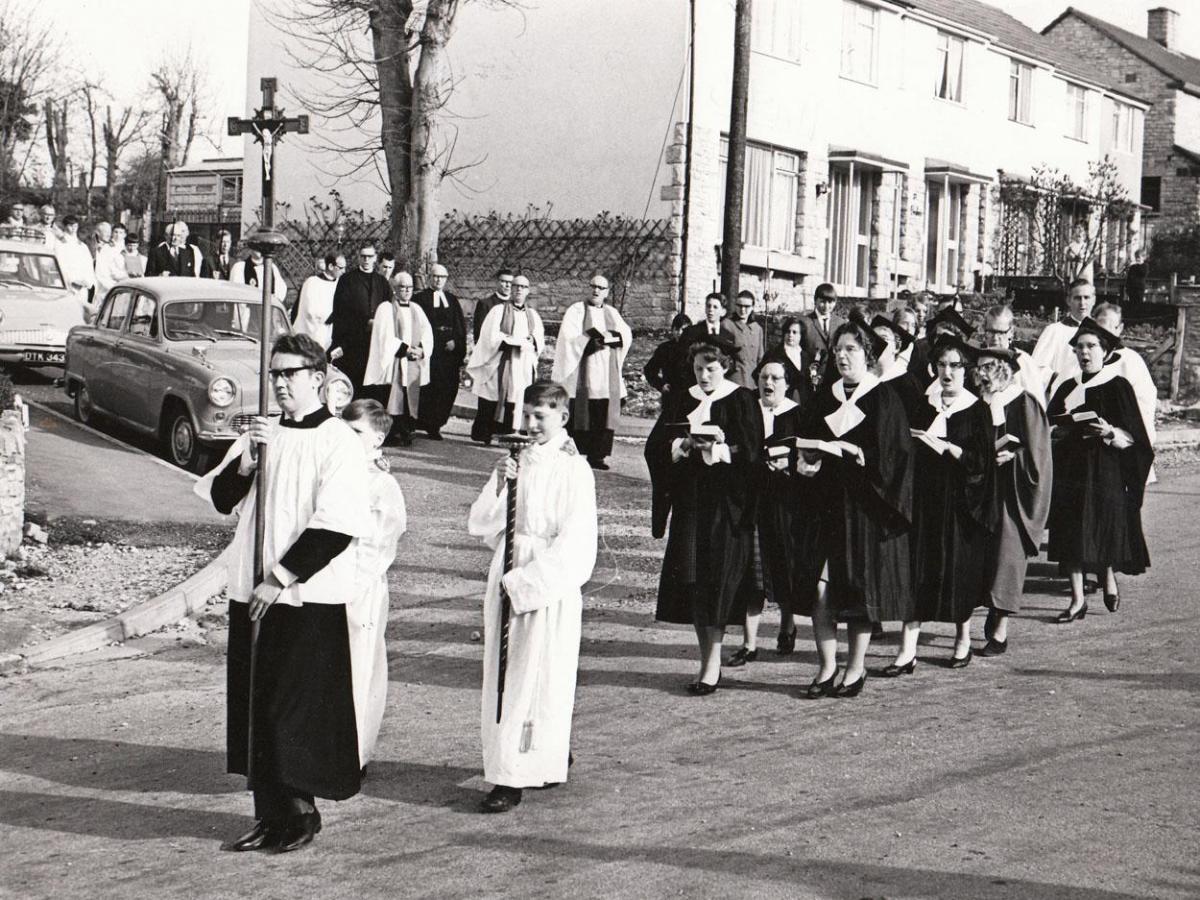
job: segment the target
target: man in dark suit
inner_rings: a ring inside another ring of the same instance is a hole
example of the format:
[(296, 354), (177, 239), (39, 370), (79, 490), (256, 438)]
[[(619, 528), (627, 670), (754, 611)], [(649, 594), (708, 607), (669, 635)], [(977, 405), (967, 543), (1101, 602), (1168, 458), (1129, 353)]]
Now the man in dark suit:
[(493, 293), (486, 297), (476, 301), (472, 315), (472, 332), (474, 342), (478, 343), (484, 320), (491, 309), (508, 301), (511, 295), (514, 277), (512, 270), (504, 268), (496, 272), (497, 288)]
[(435, 263), (430, 270), (431, 287), (415, 294), (413, 299), (424, 311), (434, 331), (434, 345), (430, 360), (430, 382), (421, 388), (419, 404), (420, 409), (419, 424), (432, 440), (441, 440), (441, 429), (449, 419), (459, 387), (460, 370), (466, 355), (466, 326), (461, 304), (454, 294), (445, 290), (448, 272), (444, 266)]
[(232, 235), (228, 230), (222, 229), (217, 232), (216, 239), (217, 248), (213, 264), (213, 278), (221, 280), (230, 280), (231, 268), (235, 261), (232, 251)]
[(836, 313), (838, 298), (832, 283), (821, 283), (814, 292), (814, 310), (800, 317), (802, 359), (809, 370), (815, 364), (820, 375), (820, 383), (824, 384), (836, 377), (836, 365), (833, 352), (833, 340), (835, 332), (847, 321)]
[(189, 229), (185, 222), (180, 221), (174, 223), (170, 228), (168, 240), (155, 247), (147, 264), (147, 276), (169, 275), (179, 277), (212, 277), (212, 271), (199, 248), (188, 243)]
[(328, 321), (332, 326), (330, 342), (330, 361), (350, 379), (356, 396), (361, 395), (368, 356), (374, 316), (379, 305), (392, 299), (392, 289), (386, 279), (376, 271), (377, 255), (374, 245), (364, 244), (358, 253), (358, 267), (342, 275), (334, 291), (332, 302), (332, 312)]

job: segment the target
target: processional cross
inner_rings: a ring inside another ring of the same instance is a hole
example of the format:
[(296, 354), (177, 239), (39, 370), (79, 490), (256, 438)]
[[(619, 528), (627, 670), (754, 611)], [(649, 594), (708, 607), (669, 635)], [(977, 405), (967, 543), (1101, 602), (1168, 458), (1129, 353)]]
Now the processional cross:
[[(265, 418), (269, 415), (269, 393), (272, 386), (268, 378), (272, 342), (272, 324), (274, 255), (289, 244), (287, 238), (274, 230), (274, 149), (279, 139), (286, 133), (308, 134), (309, 121), (306, 115), (289, 118), (275, 105), (276, 77), (265, 77), (260, 82), (264, 103), (252, 119), (229, 117), (227, 121), (228, 135), (253, 134), (262, 148), (262, 204), (259, 229), (246, 241), (250, 247), (263, 253), (261, 284), (259, 398), (258, 415)], [(268, 453), (259, 451), (256, 476), (254, 584), (260, 584), (264, 577), (264, 548), (266, 523), (265, 495)], [(254, 766), (254, 685), (256, 676), (258, 620), (251, 623), (250, 680), (247, 739), (247, 777), (251, 776)]]

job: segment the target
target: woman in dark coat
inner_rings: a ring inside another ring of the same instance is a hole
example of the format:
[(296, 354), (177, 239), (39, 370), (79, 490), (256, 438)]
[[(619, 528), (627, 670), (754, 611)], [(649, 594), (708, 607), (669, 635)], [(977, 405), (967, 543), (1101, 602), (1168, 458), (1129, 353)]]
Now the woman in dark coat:
[(1039, 399), (1027, 391), (1017, 377), (1020, 365), (1016, 350), (996, 347), (976, 350), (978, 360), (973, 374), (980, 398), (991, 408), (996, 468), (993, 503), (1000, 520), (989, 549), (989, 612), (984, 628), (986, 644), (978, 655), (988, 657), (1006, 653), (1009, 616), (1020, 608), (1029, 557), (1037, 557), (1050, 507), (1052, 476), (1050, 429)]
[(913, 433), (917, 438), (912, 537), (915, 616), (904, 624), (900, 649), (893, 664), (884, 669), (885, 676), (893, 677), (914, 672), (921, 621), (948, 622), (956, 625), (956, 638), (949, 668), (964, 668), (972, 659), (969, 622), (975, 608), (985, 604), (989, 587), (987, 557), (997, 520), (993, 504), (995, 457), (991, 409), (965, 388), (965, 376), (973, 351), (955, 335), (939, 337), (931, 355), (936, 378), (927, 393), (927, 404), (913, 417)]
[(702, 662), (698, 679), (687, 687), (696, 696), (714, 693), (720, 680), (721, 648), (725, 626), (743, 614), (735, 605), (744, 582), (752, 572), (756, 512), (754, 474), (760, 464), (764, 444), (762, 415), (754, 392), (725, 378), (736, 348), (721, 335), (695, 343), (689, 350), (696, 384), (667, 403), (648, 439), (645, 453), (654, 492), (653, 528), (656, 537), (662, 535), (668, 511), (671, 517), (659, 588), (656, 618), (660, 621), (694, 625)]
[(1104, 603), (1114, 613), (1121, 602), (1115, 572), (1138, 575), (1151, 565), (1141, 523), (1141, 509), (1147, 476), (1154, 456), (1131, 384), (1120, 374), (1120, 366), (1109, 364), (1113, 352), (1121, 347), (1120, 339), (1090, 318), (1085, 318), (1071, 341), (1082, 373), (1063, 382), (1054, 393), (1047, 411), (1053, 430), (1054, 487), (1049, 520), (1048, 558), (1061, 564), (1069, 573), (1072, 597), (1070, 607), (1058, 617), (1063, 624), (1085, 617), (1088, 608), (1083, 595), (1083, 571), (1105, 572)]
[(910, 420), (925, 402), (924, 385), (919, 377), (908, 369), (907, 362), (900, 355), (914, 344), (914, 339), (904, 328), (883, 316), (877, 314), (871, 321), (870, 326), (876, 335), (886, 341), (886, 347), (881, 353), (876, 367), (880, 380), (892, 388), (901, 401)]
[(781, 342), (766, 352), (763, 362), (770, 361), (780, 362), (784, 366), (787, 388), (787, 397), (795, 403), (803, 406), (811, 397), (813, 390), (813, 374), (809, 370), (811, 361), (805, 360), (801, 342), (802, 327), (798, 318), (790, 317), (783, 321)]
[[(875, 623), (911, 617), (909, 532), (912, 501), (913, 450), (908, 421), (895, 393), (870, 372), (883, 341), (856, 322), (845, 323), (834, 332), (834, 360), (841, 378), (823, 387), (805, 411), (802, 438), (835, 443), (834, 448), (804, 448), (798, 463), (798, 473), (813, 479), (818, 501), (822, 551), (827, 577), (823, 591), (797, 598), (796, 613), (812, 616), (820, 669), (805, 693), (809, 698), (858, 696), (865, 682), (865, 658)], [(849, 652), (841, 683), (837, 683), (837, 623), (840, 619), (848, 624)]]
[(692, 383), (688, 346), (681, 341), (682, 331), (692, 324), (687, 314), (679, 313), (673, 319), (671, 325), (671, 338), (658, 345), (644, 367), (643, 374), (648, 384), (664, 395), (682, 392)]

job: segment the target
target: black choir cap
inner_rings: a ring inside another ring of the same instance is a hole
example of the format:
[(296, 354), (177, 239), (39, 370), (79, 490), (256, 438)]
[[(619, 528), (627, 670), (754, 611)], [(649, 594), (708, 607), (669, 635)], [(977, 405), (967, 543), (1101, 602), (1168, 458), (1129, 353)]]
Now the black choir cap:
[(1091, 316), (1084, 318), (1075, 333), (1068, 342), (1073, 346), (1077, 343), (1078, 338), (1083, 334), (1095, 334), (1107, 354), (1121, 348), (1123, 344), (1120, 337), (1099, 325)]
[(914, 340), (913, 336), (888, 318), (882, 315), (877, 315), (870, 321), (870, 326), (872, 330), (879, 328), (885, 328), (889, 330), (896, 336), (898, 351), (902, 351), (912, 344)]
[(715, 348), (731, 358), (740, 357), (740, 347), (732, 340), (721, 334), (714, 335), (707, 333), (693, 342), (692, 346), (699, 345), (707, 345)]
[(976, 329), (968, 323), (962, 315), (951, 305), (938, 312), (926, 322), (927, 335), (931, 338), (936, 334), (937, 326), (943, 324), (953, 327), (967, 340), (974, 334)]
[(980, 353), (980, 348), (971, 345), (958, 336), (951, 334), (943, 334), (938, 336), (934, 343), (929, 356), (931, 364), (934, 364), (944, 349), (950, 348), (958, 350), (962, 356), (965, 363), (972, 366)]

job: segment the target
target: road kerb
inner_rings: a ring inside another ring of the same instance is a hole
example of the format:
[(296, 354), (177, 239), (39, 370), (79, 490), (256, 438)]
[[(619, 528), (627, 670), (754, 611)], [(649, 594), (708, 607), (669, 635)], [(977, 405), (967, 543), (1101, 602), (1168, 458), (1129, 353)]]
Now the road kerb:
[(5, 657), (0, 658), (0, 672), (39, 667), (70, 656), (93, 651), (111, 644), (151, 633), (196, 613), (214, 596), (220, 593), (228, 582), (228, 553), (224, 552), (184, 581), (153, 598), (107, 620), (72, 631), (43, 643), (18, 656), (19, 662)]

